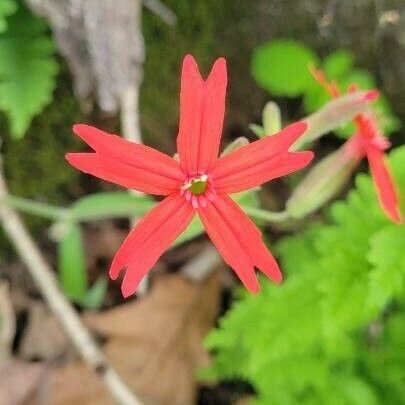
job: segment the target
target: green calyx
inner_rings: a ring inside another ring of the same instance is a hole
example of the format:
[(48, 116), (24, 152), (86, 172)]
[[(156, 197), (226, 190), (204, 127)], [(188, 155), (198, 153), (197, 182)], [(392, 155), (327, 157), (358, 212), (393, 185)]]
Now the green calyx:
[(206, 190), (207, 186), (207, 182), (206, 180), (198, 179), (194, 179), (190, 182), (191, 184), (189, 188), (188, 188), (191, 193), (195, 195), (199, 195), (203, 194)]

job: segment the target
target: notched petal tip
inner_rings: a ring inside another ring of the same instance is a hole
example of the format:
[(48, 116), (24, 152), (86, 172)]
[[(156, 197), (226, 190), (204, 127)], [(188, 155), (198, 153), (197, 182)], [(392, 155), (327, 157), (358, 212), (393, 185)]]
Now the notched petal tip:
[(183, 72), (195, 72), (199, 73), (199, 70), (198, 65), (195, 59), (191, 54), (188, 54), (184, 57), (182, 67)]
[(80, 136), (80, 133), (87, 130), (87, 129), (92, 128), (90, 125), (81, 123), (77, 123), (72, 126), (72, 130), (76, 135)]
[(64, 156), (66, 161), (71, 165), (74, 166), (74, 162), (75, 162), (77, 153), (66, 153)]
[(215, 61), (215, 62), (208, 77), (207, 82), (207, 83), (211, 83), (211, 86), (220, 87), (224, 86), (226, 89), (227, 81), (227, 67), (225, 58), (221, 57)]
[(404, 223), (403, 217), (401, 213), (399, 212), (397, 212), (395, 216), (396, 217), (392, 217), (393, 222), (398, 225), (403, 225)]
[(303, 121), (299, 121), (291, 124), (284, 129), (287, 129), (292, 130), (298, 134), (302, 135), (306, 130), (307, 130), (308, 126), (307, 122)]
[(250, 293), (257, 294), (260, 292), (261, 288), (259, 283), (256, 277), (256, 282), (249, 285), (245, 285), (245, 286)]
[(129, 288), (129, 286), (124, 284), (122, 284), (121, 287), (121, 292), (124, 299), (128, 298), (129, 297), (134, 294), (135, 294), (135, 292), (133, 288)]
[(310, 163), (314, 158), (315, 157), (315, 153), (312, 151), (303, 151), (305, 152), (300, 152), (301, 156), (302, 154), (303, 159), (306, 163), (305, 162), (304, 167)]
[(219, 57), (214, 63), (212, 68), (211, 70), (211, 74), (214, 72), (225, 73), (226, 76), (227, 67), (226, 60), (224, 57)]
[(283, 282), (283, 277), (282, 272), (278, 269), (277, 273), (273, 274), (271, 278), (271, 279), (274, 283), (279, 285), (280, 284)]

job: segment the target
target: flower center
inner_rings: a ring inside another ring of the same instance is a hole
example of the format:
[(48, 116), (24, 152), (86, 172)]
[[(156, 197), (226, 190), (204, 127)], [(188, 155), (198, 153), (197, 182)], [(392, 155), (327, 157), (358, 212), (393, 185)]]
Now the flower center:
[(208, 176), (205, 174), (199, 177), (190, 179), (190, 180), (183, 185), (182, 189), (190, 191), (191, 193), (195, 195), (199, 195), (204, 194), (207, 188), (208, 182)]
[(215, 196), (215, 191), (213, 187), (212, 180), (209, 180), (208, 175), (203, 174), (198, 176), (193, 176), (186, 178), (183, 186), (182, 186), (180, 191), (183, 196), (192, 204), (194, 208), (203, 207), (207, 206), (207, 201), (213, 201)]
[(192, 183), (191, 184), (189, 188), (190, 192), (194, 194), (195, 195), (200, 195), (204, 193), (207, 187), (207, 180), (205, 179), (205, 180), (201, 178), (197, 179), (192, 179), (190, 183)]

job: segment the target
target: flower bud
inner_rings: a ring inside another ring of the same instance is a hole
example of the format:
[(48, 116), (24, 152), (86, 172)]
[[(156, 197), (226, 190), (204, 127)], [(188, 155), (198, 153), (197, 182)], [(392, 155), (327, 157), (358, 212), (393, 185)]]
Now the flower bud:
[(333, 99), (320, 109), (303, 120), (308, 124), (308, 129), (304, 134), (293, 146), (293, 150), (300, 150), (306, 143), (311, 142), (321, 137), (331, 131), (352, 120), (357, 115), (367, 110), (369, 103), (377, 98), (379, 93), (373, 90), (372, 91), (351, 93), (337, 98)]
[(257, 136), (261, 138), (266, 136), (273, 135), (279, 132), (282, 128), (281, 114), (279, 106), (273, 101), (268, 101), (265, 106), (262, 113), (262, 126), (255, 124), (250, 124), (249, 127)]
[(324, 158), (313, 167), (294, 191), (286, 204), (286, 209), (290, 216), (297, 219), (302, 218), (315, 211), (339, 193), (350, 177), (356, 166), (359, 159), (347, 152), (347, 149), (344, 144), (341, 148)]
[(264, 133), (265, 136), (272, 135), (277, 133), (281, 130), (282, 126), (281, 118), (281, 114), (279, 106), (274, 101), (269, 101), (265, 106), (263, 110), (262, 117)]

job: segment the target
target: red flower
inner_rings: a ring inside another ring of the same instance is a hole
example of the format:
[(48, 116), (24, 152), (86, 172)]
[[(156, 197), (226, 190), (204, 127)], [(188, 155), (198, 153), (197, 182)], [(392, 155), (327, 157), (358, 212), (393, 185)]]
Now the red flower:
[[(356, 133), (345, 143), (344, 148), (349, 157), (360, 160), (364, 157), (367, 157), (372, 177), (381, 207), (387, 216), (394, 222), (399, 224), (402, 223), (402, 216), (400, 211), (399, 194), (395, 182), (391, 173), (385, 156), (384, 151), (390, 147), (390, 143), (386, 137), (380, 131), (375, 116), (370, 112), (358, 114), (354, 119), (356, 127)], [(323, 72), (312, 67), (309, 68), (313, 76), (333, 98), (340, 96), (340, 91), (335, 81), (328, 81)], [(378, 97), (378, 91), (367, 93), (370, 101)], [(357, 91), (357, 84), (352, 84), (347, 91), (351, 92)]]
[(227, 79), (226, 62), (222, 57), (216, 61), (207, 80), (202, 79), (193, 56), (186, 56), (183, 62), (180, 99), (180, 120), (177, 146), (180, 163), (168, 156), (147, 146), (136, 144), (86, 125), (75, 125), (73, 131), (93, 149), (96, 153), (70, 153), (65, 156), (68, 162), (79, 170), (130, 189), (135, 189), (145, 193), (167, 196), (143, 218), (128, 235), (114, 258), (109, 274), (113, 280), (117, 278), (122, 269), (127, 268), (122, 285), (122, 293), (126, 297), (134, 293), (140, 281), (154, 265), (163, 253), (187, 227), (197, 212), (209, 236), (228, 265), (233, 268), (247, 289), (258, 293), (259, 287), (254, 268), (258, 268), (275, 282), (281, 282), (282, 276), (277, 263), (264, 244), (259, 230), (243, 211), (228, 195), (255, 187), (265, 182), (296, 171), (306, 166), (314, 156), (312, 152), (291, 153), (288, 149), (306, 129), (306, 123), (296, 123), (286, 128), (278, 134), (261, 139), (220, 158), (218, 154), (224, 116)]

